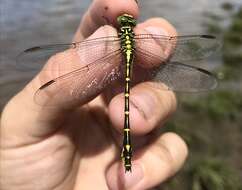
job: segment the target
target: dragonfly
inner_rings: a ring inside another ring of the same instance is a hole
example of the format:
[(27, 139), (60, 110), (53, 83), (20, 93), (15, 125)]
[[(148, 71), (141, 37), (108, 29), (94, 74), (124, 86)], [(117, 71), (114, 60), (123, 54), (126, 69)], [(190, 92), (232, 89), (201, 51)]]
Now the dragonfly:
[[(62, 102), (67, 102), (71, 104), (74, 100), (80, 99), (84, 97), (88, 94), (96, 94), (101, 93), (104, 88), (108, 87), (117, 81), (121, 81), (124, 85), (124, 113), (123, 144), (121, 153), (121, 157), (123, 161), (125, 172), (131, 172), (132, 164), (132, 156), (133, 152), (132, 148), (130, 128), (130, 105), (129, 100), (131, 87), (140, 82), (151, 81), (155, 88), (160, 88), (168, 90), (187, 92), (195, 92), (208, 91), (214, 89), (217, 84), (216, 77), (210, 72), (202, 68), (187, 64), (181, 62), (203, 59), (209, 56), (217, 50), (220, 46), (219, 40), (214, 36), (208, 35), (198, 35), (168, 36), (148, 33), (138, 34), (134, 32), (137, 22), (133, 16), (128, 14), (123, 14), (117, 17), (117, 21), (119, 25), (118, 35), (113, 35), (88, 39), (83, 41), (63, 44), (54, 44), (37, 46), (24, 50), (18, 57), (19, 68), (28, 69), (33, 69), (33, 63), (39, 63), (43, 58), (50, 59), (54, 59), (58, 53), (62, 53), (59, 59), (57, 69), (59, 73), (56, 77), (48, 81), (44, 81), (34, 95), (34, 101), (38, 104), (44, 106), (54, 106)], [(86, 65), (72, 64), (78, 60)], [(76, 56), (72, 57), (68, 56), (70, 52)]]

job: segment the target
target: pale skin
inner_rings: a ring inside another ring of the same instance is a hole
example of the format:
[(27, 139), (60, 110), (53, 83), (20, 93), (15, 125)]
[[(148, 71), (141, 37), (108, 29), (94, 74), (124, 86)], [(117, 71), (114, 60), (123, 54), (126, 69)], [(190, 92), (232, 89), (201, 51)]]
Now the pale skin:
[[(150, 83), (141, 83), (132, 88), (130, 97), (131, 105), (130, 111), (131, 123), (131, 131), (134, 136), (133, 144), (137, 145), (134, 151), (132, 173), (124, 173), (124, 168), (120, 158), (120, 144), (122, 136), (124, 102), (122, 93), (117, 94), (110, 90), (100, 95), (90, 95), (77, 101), (75, 105), (67, 106), (64, 110), (61, 104), (53, 108), (38, 106), (33, 100), (34, 93), (41, 85), (43, 78), (51, 80), (56, 77), (57, 73), (51, 72), (47, 74), (42, 71), (20, 92), (12, 98), (6, 106), (1, 116), (0, 151), (0, 184), (1, 190), (54, 190), (123, 189), (137, 190), (151, 188), (163, 182), (174, 175), (182, 166), (188, 154), (187, 147), (184, 141), (176, 133), (168, 133), (160, 134), (157, 129), (163, 126), (165, 121), (176, 110), (176, 99), (173, 92), (154, 88)], [(107, 23), (116, 25), (116, 17), (124, 13), (132, 14), (136, 19), (138, 15), (138, 8), (135, 1), (95, 0), (85, 14), (75, 35), (73, 41), (84, 40), (101, 26)], [(168, 35), (175, 35), (176, 31), (166, 20), (159, 18), (152, 18), (138, 25), (136, 29), (144, 31), (148, 27), (156, 27), (166, 31)], [(108, 35), (116, 31), (109, 26), (100, 28), (95, 34)], [(61, 54), (55, 57), (56, 64), (61, 60)], [(53, 66), (50, 61), (45, 68)]]

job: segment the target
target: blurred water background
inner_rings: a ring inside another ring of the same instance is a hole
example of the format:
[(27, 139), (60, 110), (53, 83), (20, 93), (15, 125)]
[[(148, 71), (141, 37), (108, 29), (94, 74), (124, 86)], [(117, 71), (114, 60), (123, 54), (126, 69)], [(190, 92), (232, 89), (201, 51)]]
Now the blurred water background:
[[(221, 51), (204, 63), (203, 67), (213, 71), (219, 79), (219, 86), (217, 90), (204, 94), (178, 94), (179, 102), (178, 111), (172, 119), (164, 130), (173, 131), (181, 135), (187, 142), (191, 151), (188, 161), (184, 168), (176, 177), (171, 179), (164, 185), (158, 187), (155, 189), (204, 190), (242, 190), (242, 89), (242, 6), (242, 0), (175, 0), (171, 1), (159, 0), (140, 0), (139, 3), (141, 10), (140, 22), (150, 17), (163, 17), (170, 21), (177, 29), (180, 34), (199, 34), (204, 33), (217, 35), (223, 44)], [(42, 44), (69, 42), (72, 38), (75, 31), (84, 12), (90, 4), (91, 0), (44, 0), (40, 1), (26, 0), (0, 0), (0, 11), (0, 111), (8, 100), (28, 82), (33, 74), (31, 71), (20, 72), (14, 68), (15, 58), (17, 54), (27, 48)]]

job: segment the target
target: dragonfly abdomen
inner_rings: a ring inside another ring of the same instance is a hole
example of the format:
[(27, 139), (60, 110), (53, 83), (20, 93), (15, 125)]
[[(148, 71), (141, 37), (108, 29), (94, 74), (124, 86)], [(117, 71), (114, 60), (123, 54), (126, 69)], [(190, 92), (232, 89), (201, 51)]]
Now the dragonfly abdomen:
[(134, 35), (133, 31), (132, 26), (124, 26), (120, 28), (121, 48), (123, 51), (123, 55), (125, 62), (125, 75), (124, 73), (125, 83), (124, 96), (125, 100), (124, 111), (124, 127), (123, 131), (124, 135), (123, 140), (123, 147), (122, 151), (121, 156), (124, 162), (125, 170), (126, 171), (131, 171), (131, 167), (132, 149), (130, 131), (129, 110), (129, 104), (130, 86), (132, 71), (133, 62), (134, 58), (134, 53), (133, 53), (135, 49)]

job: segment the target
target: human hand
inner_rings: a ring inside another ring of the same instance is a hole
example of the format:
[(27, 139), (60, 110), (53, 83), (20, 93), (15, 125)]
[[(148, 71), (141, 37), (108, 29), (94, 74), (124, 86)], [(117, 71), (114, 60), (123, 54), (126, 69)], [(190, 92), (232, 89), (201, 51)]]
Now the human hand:
[[(178, 135), (171, 133), (159, 134), (157, 129), (160, 128), (169, 115), (175, 110), (176, 100), (173, 92), (153, 88), (149, 83), (141, 83), (132, 88), (130, 97), (131, 105), (130, 109), (131, 131), (134, 136), (133, 142), (136, 146), (133, 160), (132, 173), (124, 173), (123, 164), (120, 159), (120, 148), (119, 143), (122, 138), (123, 116), (123, 94), (115, 94), (110, 90), (94, 98), (94, 94), (86, 94), (86, 98), (75, 100), (76, 104), (63, 106), (62, 102), (54, 108), (36, 105), (32, 97), (45, 79), (51, 80), (61, 73), (47, 72), (42, 71), (20, 92), (8, 102), (1, 116), (0, 151), (0, 184), (1, 190), (19, 190), (88, 189), (148, 189), (164, 181), (176, 173), (182, 165), (187, 155), (187, 148), (184, 142)], [(74, 37), (74, 41), (84, 40), (108, 20), (110, 24), (116, 23), (116, 18), (123, 13), (128, 13), (138, 17), (138, 8), (135, 1), (95, 0), (85, 15)], [(166, 31), (168, 35), (175, 35), (175, 29), (165, 20), (156, 18), (147, 21), (137, 26), (141, 30), (149, 26), (161, 28)], [(48, 69), (61, 62), (64, 54), (71, 58), (76, 56), (67, 51), (56, 55), (54, 65), (51, 59), (44, 68)], [(98, 29), (95, 34), (107, 34), (115, 31), (110, 27)]]

